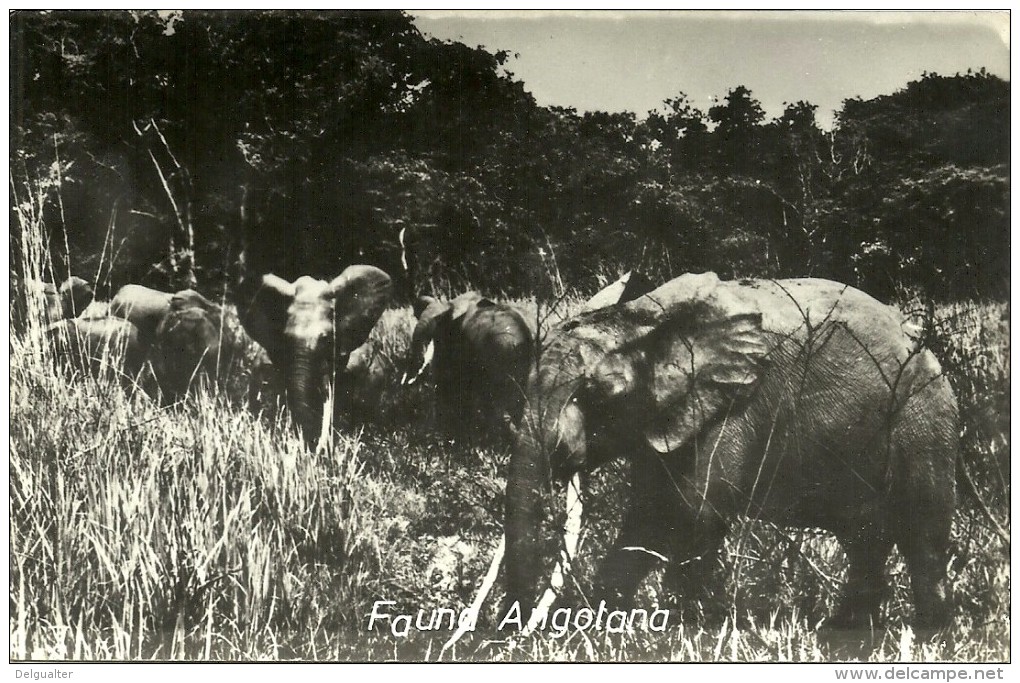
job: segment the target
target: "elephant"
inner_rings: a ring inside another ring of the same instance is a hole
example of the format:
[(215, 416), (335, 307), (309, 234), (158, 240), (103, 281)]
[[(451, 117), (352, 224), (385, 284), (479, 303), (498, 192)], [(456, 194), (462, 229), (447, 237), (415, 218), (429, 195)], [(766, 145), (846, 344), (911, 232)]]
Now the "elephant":
[(138, 328), (140, 339), (145, 346), (150, 346), (155, 338), (158, 327), (169, 312), (173, 294), (153, 289), (138, 284), (128, 284), (120, 288), (110, 302), (110, 315), (129, 321)]
[(351, 265), (329, 282), (305, 275), (291, 282), (274, 274), (264, 274), (251, 300), (238, 307), (241, 321), (249, 335), (266, 350), (273, 365), (283, 378), (289, 407), (295, 422), (309, 443), (313, 440), (324, 416), (323, 408), (338, 376), (346, 368), (349, 355), (365, 342), (389, 301), (392, 286), (390, 277), (380, 269), (367, 265)]
[(118, 318), (77, 318), (61, 320), (47, 327), (47, 334), (57, 359), (70, 369), (84, 369), (97, 378), (106, 372), (113, 372), (125, 380), (132, 381), (138, 376), (145, 359), (145, 352), (140, 342), (137, 328), (132, 323)]
[(517, 422), (523, 409), (524, 389), (533, 353), (534, 342), (532, 333), (521, 314), (507, 304), (494, 302), (471, 290), (447, 302), (426, 296), (420, 298), (414, 307), (418, 321), (414, 329), (402, 385), (414, 384), (430, 366), (434, 372), (440, 426), (446, 431), (471, 435), (479, 425), (490, 435), (505, 432), (505, 420)]
[(898, 311), (849, 286), (819, 279), (721, 281), (714, 273), (683, 275), (630, 302), (586, 312), (553, 328), (528, 379), (528, 403), (511, 454), (505, 504), (507, 610), (533, 605), (538, 573), (538, 532), (547, 480), (590, 470), (619, 455), (630, 457), (631, 505), (618, 537), (598, 570), (595, 599), (623, 607), (631, 604), (638, 584), (662, 558), (683, 566), (720, 549), (732, 517), (740, 515), (784, 525), (823, 528), (835, 534), (849, 558), (849, 573), (840, 603), (827, 626), (853, 628), (874, 624), (885, 592), (884, 565), (895, 543), (905, 557), (911, 576), (916, 625), (937, 628), (951, 620), (951, 599), (945, 577), (959, 447), (959, 412), (955, 396), (934, 355), (920, 344), (915, 328)]
[(71, 276), (58, 286), (52, 283), (35, 280), (26, 280), (26, 287), (28, 299), (31, 307), (39, 313), (41, 320), (48, 324), (64, 319), (78, 317), (94, 299), (94, 290), (87, 281), (77, 276)]
[(167, 311), (158, 324), (148, 356), (159, 388), (167, 399), (175, 400), (187, 393), (188, 389), (206, 377), (217, 378), (220, 369), (231, 366), (237, 346), (225, 322), (222, 308), (194, 290), (189, 289), (172, 294)]

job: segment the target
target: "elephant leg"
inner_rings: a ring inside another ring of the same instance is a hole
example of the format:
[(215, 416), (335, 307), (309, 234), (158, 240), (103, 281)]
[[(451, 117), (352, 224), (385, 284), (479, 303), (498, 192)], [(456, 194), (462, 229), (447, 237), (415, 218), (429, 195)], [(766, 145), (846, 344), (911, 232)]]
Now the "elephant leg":
[(483, 440), (488, 426), (485, 421), (485, 415), (483, 409), (486, 387), (473, 376), (467, 375), (464, 382), (464, 401), (461, 424), (463, 435), (467, 442), (473, 446)]
[(728, 529), (728, 524), (717, 515), (707, 515), (703, 513), (697, 517), (682, 521), (670, 538), (671, 562), (666, 569), (665, 584), (677, 597), (686, 601), (700, 601), (706, 604), (725, 594), (723, 583), (724, 575), (718, 571), (720, 554)]
[(949, 624), (952, 618), (952, 601), (946, 579), (951, 522), (949, 515), (934, 515), (923, 519), (915, 513), (912, 517), (916, 525), (906, 524), (902, 526), (903, 531), (898, 540), (898, 545), (904, 556), (910, 572), (915, 608), (914, 625), (919, 628), (941, 628)]
[(497, 444), (503, 442), (507, 435), (504, 404), (507, 388), (498, 376), (494, 374), (492, 383), (485, 387), (479, 387), (478, 397), (479, 401), (478, 411), (483, 425), (484, 432), (483, 436), (486, 441), (492, 444)]
[(628, 608), (640, 583), (667, 552), (666, 535), (647, 511), (632, 508), (626, 519), (616, 542), (601, 566), (596, 585), (596, 600), (604, 599), (609, 607), (623, 609)]
[(670, 540), (680, 535), (682, 514), (681, 500), (662, 482), (671, 480), (662, 460), (658, 456), (641, 455), (632, 460), (632, 503), (620, 533), (600, 570), (596, 597), (605, 599), (610, 606), (624, 608), (629, 606), (641, 581), (670, 551)]
[(892, 547), (892, 541), (882, 532), (872, 532), (866, 535), (856, 535), (851, 538), (840, 538), (849, 562), (848, 575), (839, 607), (827, 624), (830, 627), (840, 629), (871, 628), (878, 625), (881, 605), (886, 593), (885, 565)]
[(452, 434), (455, 421), (455, 415), (457, 407), (457, 395), (452, 386), (452, 382), (444, 379), (437, 384), (436, 395), (436, 420), (438, 429), (444, 436)]

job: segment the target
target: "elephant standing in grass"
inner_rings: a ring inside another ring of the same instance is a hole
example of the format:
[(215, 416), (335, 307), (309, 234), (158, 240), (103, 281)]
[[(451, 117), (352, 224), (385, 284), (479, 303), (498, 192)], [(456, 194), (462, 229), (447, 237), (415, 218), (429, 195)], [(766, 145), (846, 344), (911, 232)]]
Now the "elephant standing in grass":
[(151, 366), (157, 389), (165, 400), (175, 401), (187, 393), (190, 388), (210, 378), (217, 380), (229, 379), (226, 374), (240, 370), (236, 363), (250, 344), (236, 328), (228, 324), (224, 309), (194, 290), (188, 289), (173, 294), (129, 283), (119, 290), (109, 305), (110, 316), (130, 322), (136, 327), (139, 343)]
[(414, 384), (431, 365), (435, 379), (439, 424), (445, 431), (470, 434), (480, 427), (490, 435), (504, 434), (507, 422), (519, 421), (523, 408), (524, 390), (534, 350), (533, 335), (521, 314), (506, 304), (496, 303), (475, 292), (467, 292), (447, 302), (423, 296), (414, 307), (418, 321), (413, 333), (403, 384)]
[(538, 529), (549, 476), (564, 478), (624, 455), (631, 460), (632, 502), (625, 522), (599, 573), (597, 598), (622, 606), (632, 599), (640, 581), (662, 557), (692, 569), (694, 558), (708, 556), (720, 547), (732, 517), (747, 516), (786, 525), (824, 528), (837, 535), (848, 557), (849, 570), (843, 598), (829, 624), (841, 627), (867, 626), (876, 619), (886, 588), (883, 566), (896, 543), (911, 572), (916, 622), (919, 626), (944, 626), (952, 615), (945, 578), (959, 444), (959, 408), (935, 357), (923, 348), (900, 312), (846, 285), (818, 279), (720, 281), (713, 273), (682, 276), (630, 302), (584, 313), (551, 330), (528, 384), (528, 406), (515, 438), (506, 493), (506, 566), (508, 607), (533, 605), (539, 583)]
[(250, 299), (239, 306), (241, 321), (248, 333), (264, 347), (286, 386), (287, 404), (308, 442), (318, 435), (324, 417), (327, 431), (332, 412), (325, 416), (323, 409), (328, 397), (334, 392), (336, 378), (346, 368), (349, 355), (365, 342), (389, 301), (391, 290), (391, 278), (380, 269), (366, 265), (353, 265), (328, 282), (305, 275), (292, 282), (271, 274), (263, 275), (259, 286)]

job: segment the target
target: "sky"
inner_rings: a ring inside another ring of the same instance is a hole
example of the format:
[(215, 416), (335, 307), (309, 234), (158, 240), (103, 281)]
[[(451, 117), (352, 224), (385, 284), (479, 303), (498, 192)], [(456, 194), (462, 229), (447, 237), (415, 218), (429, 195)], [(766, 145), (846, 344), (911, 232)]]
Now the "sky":
[(927, 71), (947, 75), (985, 68), (988, 72), (1009, 80), (1009, 17), (1008, 12), (756, 12), (604, 11), (545, 12), (529, 11), (412, 11), (417, 26), (427, 35), (516, 54), (507, 67), (541, 105), (574, 107), (579, 110), (632, 111), (642, 117), (682, 91), (703, 112), (735, 86), (746, 85), (771, 118), (782, 114), (784, 103), (805, 100), (818, 105), (817, 120), (826, 128), (844, 100), (857, 95), (866, 99), (896, 91)]

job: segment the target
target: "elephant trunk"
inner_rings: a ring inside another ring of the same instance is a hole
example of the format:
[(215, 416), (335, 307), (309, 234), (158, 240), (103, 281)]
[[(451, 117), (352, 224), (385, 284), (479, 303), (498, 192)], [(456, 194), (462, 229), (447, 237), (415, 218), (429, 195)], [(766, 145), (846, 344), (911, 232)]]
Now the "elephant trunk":
[(306, 440), (313, 440), (317, 435), (318, 422), (321, 418), (321, 406), (316, 395), (319, 383), (313, 375), (315, 369), (314, 354), (314, 349), (302, 348), (295, 351), (291, 361), (291, 365), (287, 380), (288, 401), (295, 421), (301, 429)]
[(506, 559), (505, 563), (506, 591), (505, 611), (513, 610), (515, 602), (519, 604), (521, 619), (527, 620), (533, 608), (539, 580), (540, 559), (538, 549), (539, 531), (541, 526), (543, 493), (548, 484), (548, 468), (544, 450), (540, 440), (525, 426), (518, 434), (514, 452), (510, 460), (505, 505)]

